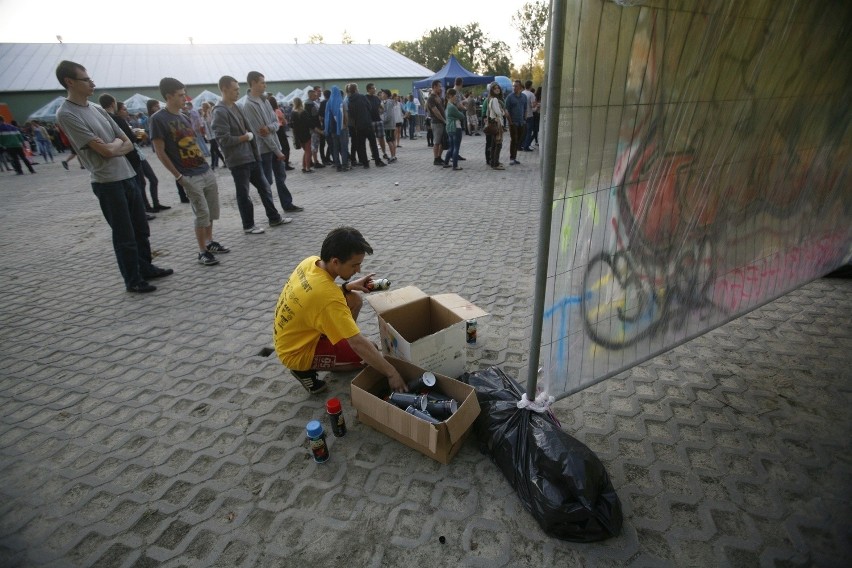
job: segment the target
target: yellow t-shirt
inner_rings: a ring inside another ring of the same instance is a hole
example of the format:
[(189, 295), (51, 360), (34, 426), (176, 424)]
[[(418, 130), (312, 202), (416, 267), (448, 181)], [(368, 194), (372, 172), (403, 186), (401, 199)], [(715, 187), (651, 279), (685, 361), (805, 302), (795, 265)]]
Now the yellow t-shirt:
[(325, 335), (333, 345), (341, 340), (351, 338), (360, 332), (347, 305), (342, 291), (328, 272), (316, 266), (321, 257), (313, 256), (302, 261), (292, 273), (280, 294), (276, 307), (273, 325), (273, 340), (277, 355), (285, 366), (294, 370), (310, 370), (316, 347), (321, 336)]

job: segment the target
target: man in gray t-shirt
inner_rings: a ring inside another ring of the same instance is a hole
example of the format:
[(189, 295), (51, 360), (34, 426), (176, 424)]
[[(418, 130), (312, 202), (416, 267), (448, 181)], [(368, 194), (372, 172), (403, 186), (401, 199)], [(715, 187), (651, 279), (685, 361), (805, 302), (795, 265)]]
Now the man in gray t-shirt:
[(127, 291), (140, 293), (151, 292), (157, 288), (145, 280), (171, 275), (174, 271), (156, 267), (151, 262), (150, 235), (141, 194), (135, 181), (136, 173), (124, 156), (135, 149), (132, 143), (102, 108), (89, 102), (88, 98), (93, 94), (95, 85), (82, 65), (67, 60), (60, 62), (56, 70), (57, 79), (67, 91), (67, 98), (57, 112), (57, 122), (66, 134), (80, 161), (90, 172), (93, 191), (98, 198), (103, 214), (111, 228), (114, 251)]

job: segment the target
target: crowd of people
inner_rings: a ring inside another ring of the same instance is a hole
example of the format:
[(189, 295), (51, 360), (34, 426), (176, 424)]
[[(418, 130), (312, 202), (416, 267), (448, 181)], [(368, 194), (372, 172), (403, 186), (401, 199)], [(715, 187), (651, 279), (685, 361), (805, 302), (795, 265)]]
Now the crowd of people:
[[(239, 80), (226, 74), (218, 80), (221, 101), (194, 109), (183, 82), (167, 76), (158, 85), (166, 107), (155, 100), (148, 101), (148, 116), (131, 118), (124, 104), (106, 92), (99, 97), (99, 105), (89, 103), (96, 84), (81, 64), (63, 60), (56, 69), (56, 78), (68, 94), (57, 112), (57, 132), (63, 133), (71, 150), (90, 174), (92, 188), (112, 233), (113, 250), (127, 291), (145, 294), (157, 290), (149, 281), (171, 275), (175, 271), (152, 264), (149, 221), (155, 212), (171, 208), (159, 201), (158, 181), (132, 127), (144, 127), (158, 160), (174, 179), (181, 200), (191, 205), (198, 264), (209, 266), (219, 263), (218, 256), (231, 251), (214, 236), (213, 223), (220, 218), (219, 183), (213, 170), (220, 165), (228, 169), (233, 179), (244, 234), (257, 235), (266, 231), (255, 222), (250, 186), (257, 190), (270, 227), (287, 224), (293, 220), (283, 214), (301, 212), (286, 184), (287, 172), (296, 168), (290, 162), (291, 147), (286, 130), (290, 124), (295, 150), (302, 149), (301, 168), (305, 175), (330, 165), (340, 172), (395, 162), (402, 138), (416, 138), (417, 105), (369, 82), (363, 95), (355, 82), (328, 90), (310, 89), (305, 101), (295, 98), (291, 109), (285, 109), (266, 93), (265, 75), (254, 70), (246, 77), (248, 92), (242, 100)], [(360, 333), (355, 323), (361, 306), (360, 293), (369, 293), (372, 273), (351, 281), (372, 249), (356, 228), (342, 227), (328, 234), (318, 257), (309, 257), (296, 268), (282, 291), (275, 314), (274, 337), (277, 355), (310, 394), (326, 389), (316, 372), (370, 364), (385, 374), (392, 389), (406, 390), (398, 373)], [(492, 82), (483, 101), (464, 91), (461, 80), (443, 96), (441, 81), (435, 81), (425, 106), (427, 141), (433, 147), (434, 163), (460, 171), (462, 133), (477, 135), (481, 117), (486, 137), (486, 161), (493, 169), (504, 169), (500, 159), (504, 129), (511, 133), (510, 164), (518, 164), (516, 152), (529, 151), (536, 140), (535, 115), (541, 98), (516, 80), (512, 94), (504, 97), (498, 84)], [(20, 130), (0, 119), (0, 144), (17, 158), (16, 144), (25, 142)], [(31, 126), (37, 145), (49, 139), (39, 125)], [(273, 183), (279, 198), (280, 213), (272, 197)], [(345, 279), (339, 290), (334, 282), (337, 277)]]

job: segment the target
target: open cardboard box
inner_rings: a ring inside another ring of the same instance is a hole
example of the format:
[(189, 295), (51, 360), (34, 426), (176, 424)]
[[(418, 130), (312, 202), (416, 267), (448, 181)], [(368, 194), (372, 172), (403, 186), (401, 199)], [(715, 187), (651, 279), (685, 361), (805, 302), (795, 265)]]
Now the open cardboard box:
[[(458, 411), (440, 424), (433, 424), (412, 415), (379, 397), (390, 393), (386, 377), (371, 367), (367, 367), (354, 378), (351, 384), (351, 400), (361, 422), (444, 464), (448, 464), (460, 449), (480, 411), (475, 392), (472, 387), (449, 377), (436, 373), (437, 388), (458, 402)], [(397, 369), (407, 384), (413, 383), (424, 373), (424, 369), (405, 361), (387, 356), (388, 361)]]
[(387, 292), (366, 295), (366, 299), (377, 313), (383, 354), (415, 363), (434, 373), (438, 373), (451, 377), (459, 377), (466, 371), (466, 321), (489, 314), (456, 294), (442, 294), (430, 296), (413, 285)]

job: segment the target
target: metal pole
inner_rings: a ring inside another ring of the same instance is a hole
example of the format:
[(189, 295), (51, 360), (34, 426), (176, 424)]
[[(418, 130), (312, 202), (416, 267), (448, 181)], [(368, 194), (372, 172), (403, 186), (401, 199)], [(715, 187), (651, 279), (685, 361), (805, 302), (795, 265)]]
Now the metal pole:
[(561, 97), (562, 75), (565, 28), (564, 22), (565, 12), (565, 0), (550, 0), (550, 20), (548, 28), (548, 46), (545, 64), (546, 70), (544, 85), (544, 105), (541, 115), (543, 119), (543, 153), (540, 165), (541, 171), (542, 191), (541, 195), (538, 258), (534, 293), (533, 326), (530, 346), (527, 385), (527, 396), (534, 399), (537, 380), (539, 362), (548, 268), (547, 263), (549, 255), (555, 171), (557, 138)]

